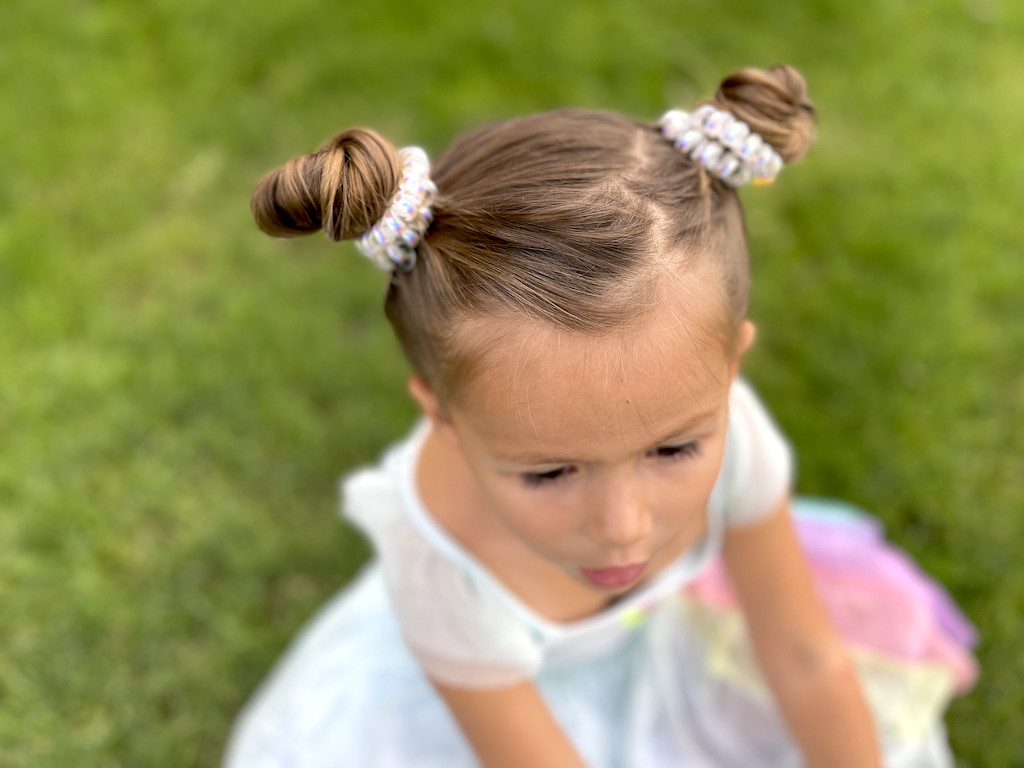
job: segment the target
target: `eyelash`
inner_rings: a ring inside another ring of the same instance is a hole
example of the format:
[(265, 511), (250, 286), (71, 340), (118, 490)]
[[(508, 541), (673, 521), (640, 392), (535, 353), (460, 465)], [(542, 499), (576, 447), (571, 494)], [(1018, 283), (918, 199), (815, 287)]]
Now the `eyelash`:
[[(558, 482), (576, 471), (572, 465), (557, 468), (543, 472), (535, 473), (522, 473), (520, 477), (527, 487), (534, 488)], [(689, 443), (673, 446), (662, 446), (653, 450), (654, 455), (658, 458), (670, 461), (675, 461), (700, 455), (700, 444), (695, 441)]]
[(522, 481), (530, 488), (534, 488), (559, 481), (575, 470), (569, 466), (564, 466), (556, 469), (538, 473), (523, 473), (521, 476)]
[(700, 454), (700, 444), (696, 440), (685, 444), (672, 446), (663, 446), (655, 449), (655, 452), (659, 458), (663, 458), (671, 460), (696, 456)]

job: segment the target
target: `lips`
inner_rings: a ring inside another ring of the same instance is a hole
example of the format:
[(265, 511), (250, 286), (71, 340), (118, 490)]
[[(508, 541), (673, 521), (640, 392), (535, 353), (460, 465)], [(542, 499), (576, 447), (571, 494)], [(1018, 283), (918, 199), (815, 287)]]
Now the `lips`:
[(582, 568), (580, 569), (585, 578), (597, 587), (604, 589), (613, 589), (625, 587), (633, 584), (639, 580), (645, 569), (647, 562), (617, 567), (596, 569)]

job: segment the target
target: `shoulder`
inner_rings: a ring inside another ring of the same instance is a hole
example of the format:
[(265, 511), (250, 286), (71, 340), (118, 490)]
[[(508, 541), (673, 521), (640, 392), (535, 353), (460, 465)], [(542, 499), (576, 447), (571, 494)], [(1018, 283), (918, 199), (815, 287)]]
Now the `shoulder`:
[(741, 448), (771, 448), (775, 454), (789, 451), (789, 444), (766, 406), (749, 382), (737, 376), (731, 386), (729, 396), (729, 439), (735, 441)]
[(540, 648), (530, 630), (498, 597), (489, 583), (478, 577), (468, 556), (435, 524), (411, 485), (422, 435), (419, 426), (409, 437), (389, 450), (379, 464), (358, 470), (342, 480), (342, 515), (358, 527), (371, 541), (383, 574), (391, 605), (407, 646), (431, 678), (455, 686), (486, 688), (502, 686), (532, 677), (541, 663)]
[(732, 385), (729, 397), (729, 420), (725, 454), (719, 480), (719, 497), (724, 508), (726, 522), (732, 526), (755, 522), (769, 514), (792, 489), (794, 472), (794, 456), (790, 444), (751, 385), (737, 376)]

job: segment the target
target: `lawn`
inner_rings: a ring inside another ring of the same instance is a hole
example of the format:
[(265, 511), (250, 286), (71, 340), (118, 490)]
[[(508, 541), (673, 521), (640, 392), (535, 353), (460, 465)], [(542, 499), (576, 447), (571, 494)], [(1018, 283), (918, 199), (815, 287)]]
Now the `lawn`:
[(234, 714), (301, 624), (368, 556), (367, 544), (335, 518), (337, 478), (404, 433), (415, 413), (403, 387), (407, 370), (380, 311), (385, 279), (353, 250), (320, 237), (282, 243), (261, 235), (251, 223), (247, 197), (262, 173), (350, 125), (371, 125), (401, 144), (421, 144), (436, 156), (453, 134), (487, 120), (565, 105), (610, 108), (653, 120), (668, 106), (688, 106), (739, 65), (790, 62), (805, 72), (820, 113), (819, 143), (772, 188), (744, 191), (756, 274), (752, 312), (761, 333), (747, 370), (799, 451), (801, 491), (847, 498), (879, 514), (892, 537), (948, 586), (981, 630), (982, 681), (947, 716), (960, 766), (1024, 766), (1019, 726), (1024, 706), (1024, 576), (1018, 557), (1024, 534), (1024, 216), (1024, 89), (1024, 6), (1012, 0), (816, 1), (605, 0), (601, 2), (394, 3), (35, 0), (5, 7), (0, 37), (0, 755), (9, 768), (215, 765)]

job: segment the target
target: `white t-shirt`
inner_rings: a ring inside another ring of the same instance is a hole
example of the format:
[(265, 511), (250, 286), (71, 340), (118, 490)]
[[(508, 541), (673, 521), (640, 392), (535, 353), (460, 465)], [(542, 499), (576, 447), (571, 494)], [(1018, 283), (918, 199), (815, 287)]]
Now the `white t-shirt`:
[(641, 586), (601, 612), (571, 623), (555, 623), (537, 614), (509, 590), (436, 522), (419, 497), (414, 479), (419, 453), (430, 427), (423, 420), (406, 439), (389, 450), (379, 465), (357, 471), (343, 480), (343, 514), (372, 540), (405, 641), (428, 675), (443, 684), (469, 688), (502, 687), (533, 678), (542, 667), (605, 652), (624, 640), (646, 612), (695, 576), (720, 547), (724, 527), (755, 522), (773, 510), (791, 488), (793, 461), (789, 446), (748, 384), (737, 379), (731, 387), (729, 418), (723, 464), (708, 503), (709, 526), (706, 538)]

